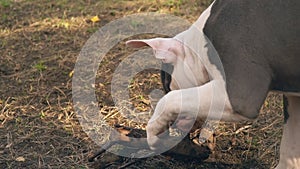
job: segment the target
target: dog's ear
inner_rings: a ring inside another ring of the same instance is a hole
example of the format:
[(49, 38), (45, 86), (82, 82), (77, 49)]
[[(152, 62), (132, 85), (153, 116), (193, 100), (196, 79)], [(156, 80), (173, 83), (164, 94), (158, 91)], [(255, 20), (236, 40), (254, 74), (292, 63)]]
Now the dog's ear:
[(175, 39), (171, 38), (157, 38), (153, 39), (135, 40), (133, 40), (127, 41), (126, 44), (127, 46), (135, 48), (139, 48), (141, 47), (148, 46), (152, 48), (154, 52), (154, 54), (156, 58), (161, 60), (166, 63), (176, 64), (175, 63), (176, 61), (179, 56), (183, 54), (183, 46), (180, 42)]

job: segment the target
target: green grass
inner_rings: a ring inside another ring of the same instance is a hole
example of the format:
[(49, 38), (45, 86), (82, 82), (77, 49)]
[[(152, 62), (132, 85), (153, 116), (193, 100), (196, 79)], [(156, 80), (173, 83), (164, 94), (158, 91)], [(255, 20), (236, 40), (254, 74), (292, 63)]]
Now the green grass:
[(172, 6), (178, 7), (179, 6), (183, 4), (183, 0), (168, 0), (166, 3), (167, 5)]
[(47, 67), (45, 66), (43, 62), (38, 62), (40, 63), (35, 64), (33, 67), (39, 71), (43, 71), (46, 70)]
[(3, 7), (10, 7), (12, 3), (12, 1), (10, 0), (0, 0), (0, 5)]

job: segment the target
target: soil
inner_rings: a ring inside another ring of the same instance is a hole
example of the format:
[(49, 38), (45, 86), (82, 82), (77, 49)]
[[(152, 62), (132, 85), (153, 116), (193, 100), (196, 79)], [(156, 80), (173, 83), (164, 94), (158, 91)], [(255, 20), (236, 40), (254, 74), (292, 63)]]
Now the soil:
[[(80, 123), (78, 114), (74, 110), (74, 106), (72, 98), (72, 80), (74, 67), (81, 50), (86, 42), (98, 29), (115, 20), (130, 14), (146, 12), (157, 12), (175, 15), (194, 22), (200, 14), (209, 4), (212, 0), (183, 0), (179, 1), (167, 0), (123, 0), (101, 1), (89, 0), (69, 1), (61, 0), (57, 1), (41, 0), (0, 0), (0, 93), (0, 168), (99, 168), (108, 163), (104, 157), (95, 162), (88, 162), (87, 158), (90, 153), (100, 148), (84, 130)], [(260, 117), (253, 122), (231, 123), (221, 123), (215, 133), (216, 145), (208, 159), (201, 161), (194, 159), (184, 159), (161, 155), (142, 159), (125, 168), (213, 168), (217, 169), (226, 168), (274, 168), (278, 162), (280, 141), (283, 121), (282, 102), (282, 96), (271, 92), (261, 109)], [(131, 127), (144, 129), (146, 124), (144, 119), (139, 122), (131, 120), (122, 116), (116, 107), (110, 94), (110, 86), (113, 72), (123, 58), (136, 50), (126, 48), (123, 40), (108, 52), (97, 72), (95, 86), (99, 109), (99, 113), (105, 116), (105, 122), (110, 125), (119, 124)], [(151, 111), (149, 93), (154, 89), (162, 89), (159, 72), (155, 70), (147, 70), (139, 73), (130, 82), (130, 104), (140, 111)], [(131, 159), (116, 156), (110, 168), (116, 168), (128, 163)], [(146, 37), (153, 37), (157, 35), (141, 35), (137, 38)], [(103, 126), (97, 126), (100, 133), (105, 130)], [(107, 133), (103, 132), (99, 141), (103, 140)], [(99, 20), (90, 20), (98, 15)]]

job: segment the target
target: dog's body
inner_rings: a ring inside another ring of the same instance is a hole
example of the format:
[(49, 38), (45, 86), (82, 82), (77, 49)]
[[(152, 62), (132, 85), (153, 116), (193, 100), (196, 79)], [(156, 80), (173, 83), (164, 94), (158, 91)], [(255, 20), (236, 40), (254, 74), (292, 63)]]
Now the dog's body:
[[(163, 72), (163, 80), (164, 88), (170, 91), (158, 104), (154, 114), (147, 126), (147, 136), (150, 147), (155, 149), (162, 143), (158, 135), (168, 128), (169, 123), (175, 121), (179, 113), (182, 118), (175, 123), (179, 128), (184, 130), (192, 121), (188, 114), (197, 113), (197, 118), (204, 119), (210, 114), (211, 118), (227, 121), (235, 121), (255, 119), (269, 91), (278, 91), (284, 93), (285, 119), (283, 137), (281, 142), (280, 159), (277, 169), (300, 168), (300, 132), (296, 130), (300, 129), (300, 60), (299, 37), (300, 25), (299, 20), (300, 0), (288, 0), (284, 1), (278, 0), (216, 0), (210, 6), (189, 29), (172, 38), (161, 38), (146, 40), (134, 40), (126, 43), (134, 47), (149, 46), (154, 49), (156, 58), (163, 60), (164, 64), (171, 65), (172, 78)], [(215, 108), (212, 110), (211, 104)]]

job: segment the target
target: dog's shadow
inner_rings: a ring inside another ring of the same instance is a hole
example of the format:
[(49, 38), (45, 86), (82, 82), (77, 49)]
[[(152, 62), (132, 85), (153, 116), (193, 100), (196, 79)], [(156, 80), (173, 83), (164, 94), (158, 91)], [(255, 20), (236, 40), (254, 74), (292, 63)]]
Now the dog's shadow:
[[(94, 161), (90, 168), (101, 169), (134, 169), (141, 168), (150, 169), (154, 168), (165, 169), (266, 169), (271, 168), (271, 166), (260, 161), (256, 159), (249, 159), (237, 164), (222, 162), (214, 161), (216, 162), (206, 161), (198, 161), (194, 159), (183, 159), (173, 158), (166, 156), (159, 155), (157, 156), (140, 159), (133, 159), (121, 157), (110, 153), (108, 154), (105, 153), (104, 158), (101, 158), (96, 161)], [(107, 158), (111, 159), (107, 161)], [(112, 158), (113, 162), (111, 160)]]

